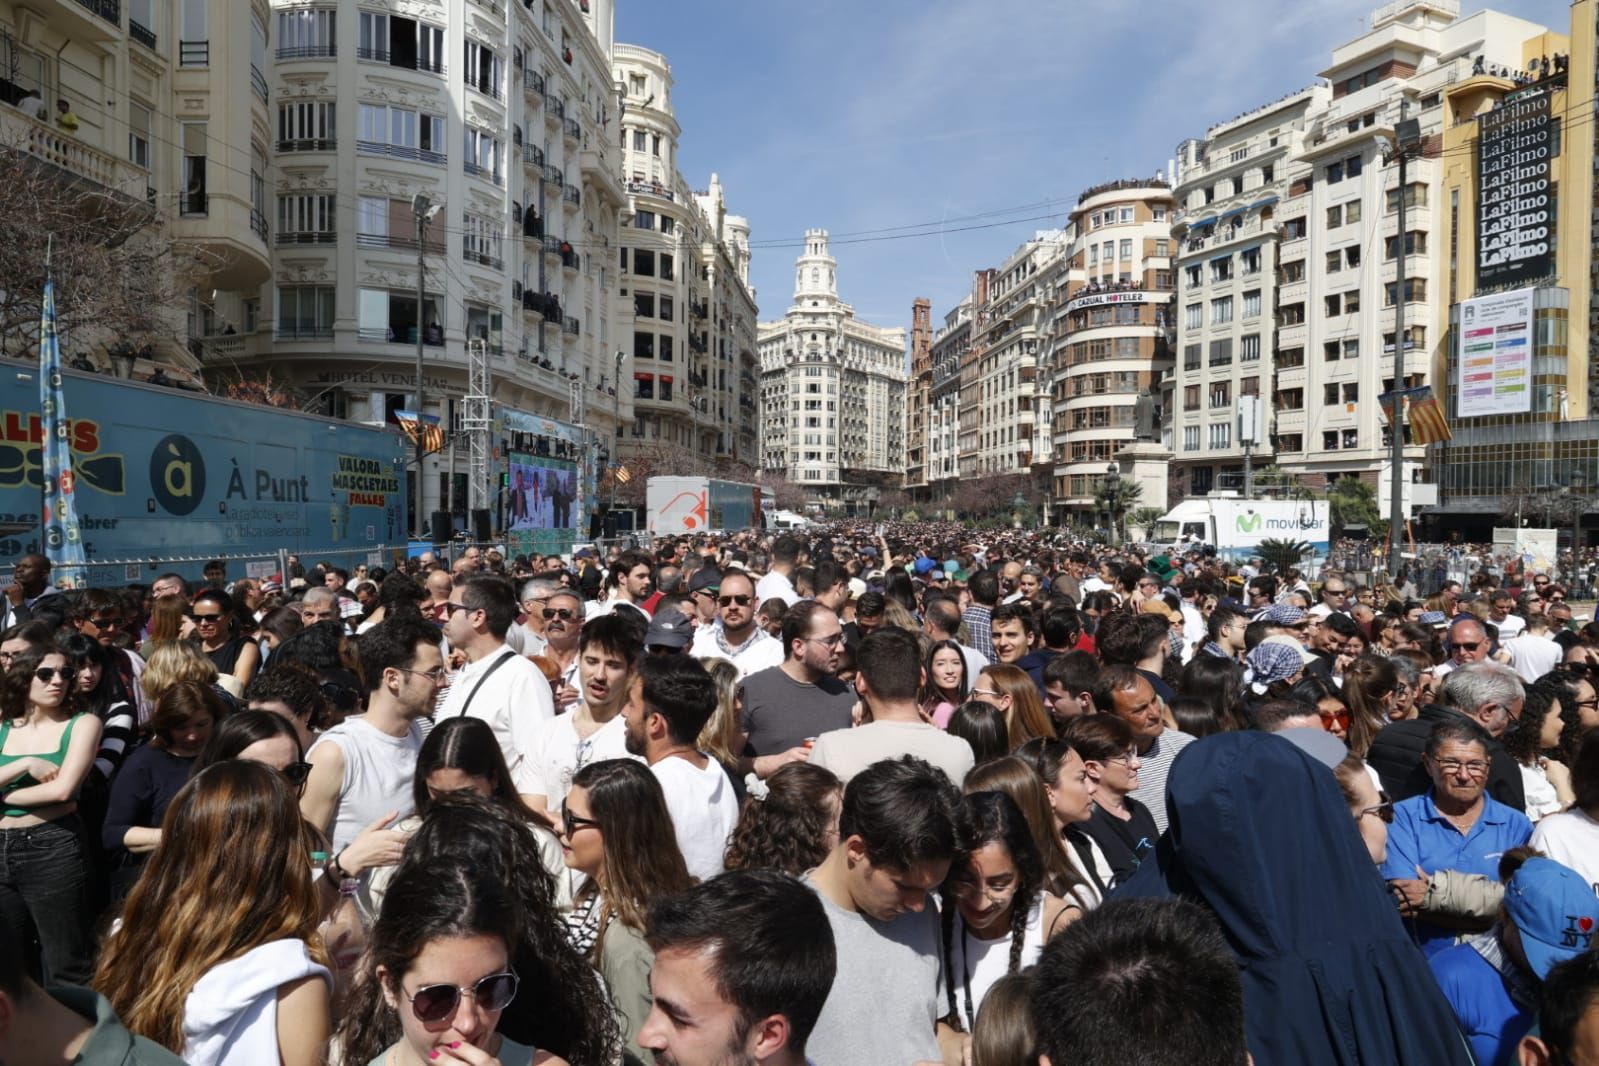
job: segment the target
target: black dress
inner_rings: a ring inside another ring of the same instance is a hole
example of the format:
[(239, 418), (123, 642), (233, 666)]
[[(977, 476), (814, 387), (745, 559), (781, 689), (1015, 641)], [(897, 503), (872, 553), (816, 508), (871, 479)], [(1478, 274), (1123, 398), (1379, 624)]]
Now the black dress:
[(1130, 795), (1123, 800), (1132, 818), (1125, 821), (1111, 814), (1095, 803), (1092, 818), (1076, 827), (1097, 843), (1111, 867), (1114, 877), (1112, 888), (1126, 881), (1152, 851), (1160, 833), (1149, 810)]
[(245, 636), (235, 636), (214, 651), (204, 652), (215, 666), (220, 674), (232, 675), (244, 645), (250, 642)]

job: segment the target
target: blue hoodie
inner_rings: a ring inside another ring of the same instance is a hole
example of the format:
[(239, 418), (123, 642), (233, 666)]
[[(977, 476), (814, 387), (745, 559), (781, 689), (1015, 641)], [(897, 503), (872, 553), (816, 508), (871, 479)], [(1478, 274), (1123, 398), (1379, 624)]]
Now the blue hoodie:
[(1256, 731), (1215, 735), (1187, 746), (1176, 758), (1167, 781), (1168, 829), (1153, 854), (1112, 898), (1180, 896), (1209, 907), (1218, 918), (1242, 967), (1248, 1044), (1257, 1066), (1384, 1066), (1388, 1064), (1469, 1065), (1473, 1059), (1452, 1012), (1422, 956), (1405, 932), (1394, 903), (1367, 852), (1332, 772), (1283, 738)]

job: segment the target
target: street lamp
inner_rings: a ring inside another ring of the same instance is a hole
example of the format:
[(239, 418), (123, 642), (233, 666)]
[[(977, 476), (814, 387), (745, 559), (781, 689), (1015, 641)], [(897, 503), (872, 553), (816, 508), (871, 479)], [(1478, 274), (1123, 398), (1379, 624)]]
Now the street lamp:
[(1013, 527), (1018, 530), (1022, 528), (1024, 515), (1028, 513), (1029, 509), (1028, 500), (1019, 488), (1011, 501), (1013, 514)]
[[(420, 537), (423, 521), (425, 478), (423, 468), (425, 455), (424, 386), (424, 354), (425, 328), (423, 320), (423, 310), (425, 298), (425, 259), (427, 227), (442, 207), (443, 203), (435, 202), (425, 193), (417, 193), (413, 198), (412, 208), (417, 230), (417, 277), (415, 319), (416, 340), (415, 359), (415, 377), (416, 425), (415, 460), (416, 470), (415, 503), (412, 526), (414, 536)], [(441, 531), (433, 530), (434, 541), (440, 540)], [(442, 535), (447, 540), (450, 531), (446, 529)]]
[(1118, 463), (1112, 461), (1108, 466), (1105, 474), (1104, 485), (1108, 508), (1110, 512), (1110, 531), (1112, 538), (1116, 538), (1118, 534), (1118, 525), (1117, 516), (1121, 479), (1122, 475)]

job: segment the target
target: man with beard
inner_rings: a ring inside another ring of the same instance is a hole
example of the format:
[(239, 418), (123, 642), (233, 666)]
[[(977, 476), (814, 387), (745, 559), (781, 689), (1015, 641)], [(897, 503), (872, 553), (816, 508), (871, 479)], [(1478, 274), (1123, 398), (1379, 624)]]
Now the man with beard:
[(622, 716), (643, 650), (644, 627), (637, 611), (602, 616), (586, 623), (581, 632), (578, 657), (582, 696), (572, 711), (543, 722), (532, 731), (530, 760), (540, 781), (537, 792), (528, 798), (529, 807), (542, 814), (559, 810), (570, 788), (573, 774), (582, 767), (602, 760), (628, 757), (625, 722)]
[(629, 701), (624, 711), (626, 750), (647, 762), (661, 786), (688, 872), (703, 882), (722, 872), (728, 840), (738, 820), (739, 808), (732, 783), (719, 763), (697, 748), (697, 738), (716, 709), (718, 695), (715, 682), (697, 660), (681, 655), (647, 657), (641, 668), (641, 692)]
[(807, 1066), (806, 1044), (826, 1000), (836, 972), (836, 948), (820, 899), (793, 879), (773, 871), (740, 871), (724, 874), (684, 892), (655, 901), (650, 910), (647, 940), (655, 956), (650, 976), (652, 1007), (637, 1040), (663, 1066)]
[(697, 628), (690, 653), (695, 659), (726, 658), (738, 667), (742, 678), (780, 663), (783, 658), (783, 647), (758, 625), (754, 583), (747, 573), (731, 569), (721, 576), (717, 600), (719, 608), (717, 620), (713, 625), (702, 625)]

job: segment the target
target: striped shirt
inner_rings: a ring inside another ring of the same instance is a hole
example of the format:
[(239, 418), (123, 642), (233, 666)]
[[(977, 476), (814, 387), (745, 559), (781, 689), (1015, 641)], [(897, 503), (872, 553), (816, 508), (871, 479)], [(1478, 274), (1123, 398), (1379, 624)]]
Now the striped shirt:
[(1183, 748), (1197, 739), (1191, 735), (1167, 728), (1157, 737), (1148, 751), (1140, 753), (1141, 765), (1138, 776), (1139, 785), (1134, 794), (1135, 798), (1149, 809), (1161, 834), (1167, 829), (1167, 818), (1165, 786), (1172, 762)]

